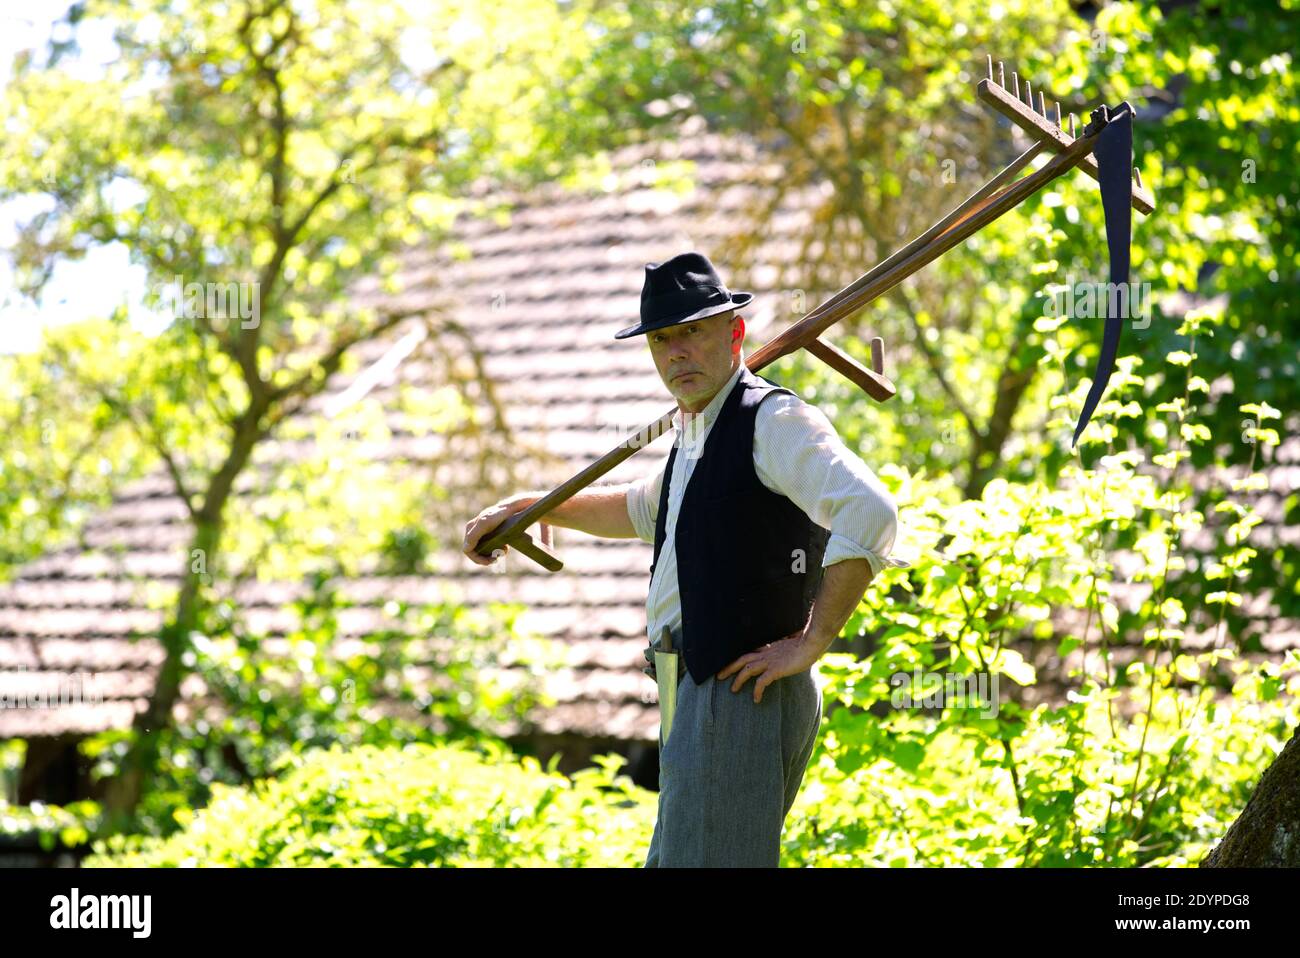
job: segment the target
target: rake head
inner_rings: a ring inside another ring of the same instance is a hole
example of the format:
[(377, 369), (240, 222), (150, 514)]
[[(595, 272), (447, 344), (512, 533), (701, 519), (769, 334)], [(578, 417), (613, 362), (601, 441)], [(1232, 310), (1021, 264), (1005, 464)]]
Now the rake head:
[[(992, 55), (987, 55), (987, 76), (979, 81), (976, 94), (984, 103), (1013, 122), (1031, 137), (1057, 153), (1067, 148), (1077, 139), (1075, 114), (1069, 113), (1068, 131), (1063, 123), (1059, 101), (1052, 104), (1054, 116), (1049, 116), (1048, 104), (1041, 85), (1038, 92), (1038, 102), (1035, 108), (1031, 85), (1027, 79), (1023, 83), (1017, 73), (1012, 72), (1013, 84), (1009, 89), (1005, 82), (1005, 65), (999, 60), (995, 79)], [(1134, 166), (1131, 201), (1133, 209), (1148, 215), (1154, 211), (1155, 197), (1143, 187), (1139, 171)], [(1079, 168), (1095, 180), (1099, 180), (1097, 160), (1090, 154), (1078, 163)], [(1099, 112), (1104, 123), (1110, 116), (1107, 107), (1103, 105), (1093, 111), (1094, 122)], [(1081, 133), (1085, 135), (1090, 131), (1086, 126)]]

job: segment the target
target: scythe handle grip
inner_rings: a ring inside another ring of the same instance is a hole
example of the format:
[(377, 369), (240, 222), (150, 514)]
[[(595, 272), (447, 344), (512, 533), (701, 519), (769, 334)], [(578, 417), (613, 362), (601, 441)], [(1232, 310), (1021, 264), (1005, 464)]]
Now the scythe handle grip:
[(503, 546), (510, 546), (551, 572), (563, 570), (563, 562), (544, 543), (536, 540), (524, 530), (534, 521), (522, 512), (512, 516), (491, 532), (476, 548), (479, 554), (487, 557)]

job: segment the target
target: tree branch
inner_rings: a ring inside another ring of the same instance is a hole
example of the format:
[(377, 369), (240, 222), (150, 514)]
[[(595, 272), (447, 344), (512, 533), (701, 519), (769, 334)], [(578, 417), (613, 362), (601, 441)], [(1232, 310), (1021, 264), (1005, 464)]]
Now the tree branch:
[(108, 389), (99, 383), (89, 383), (77, 376), (81, 382), (94, 390), (107, 405), (125, 417), (134, 427), (143, 440), (158, 454), (165, 464), (174, 484), (177, 496), (181, 499), (192, 519), (198, 515), (194, 498), (190, 492), (178, 464), (153, 426), (143, 421), (129, 403), (110, 393)]
[[(408, 318), (427, 312), (427, 307), (389, 314), (373, 327), (354, 334), (339, 336), (316, 363), (289, 383), (271, 390), (268, 396), (270, 407), (277, 407), (269, 414), (268, 430), (298, 412), (308, 401), (322, 390), (332, 374), (337, 371), (345, 354), (360, 342), (375, 339)], [(324, 375), (316, 375), (318, 371), (323, 371)]]

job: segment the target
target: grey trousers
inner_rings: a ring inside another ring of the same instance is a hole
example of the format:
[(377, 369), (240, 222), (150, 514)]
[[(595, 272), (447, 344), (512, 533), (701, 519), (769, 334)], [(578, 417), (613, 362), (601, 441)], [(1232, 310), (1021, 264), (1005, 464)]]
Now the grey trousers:
[(645, 867), (778, 867), (783, 823), (796, 797), (819, 730), (822, 714), (822, 692), (812, 669), (776, 680), (765, 688), (760, 704), (753, 701), (755, 679), (751, 676), (737, 693), (731, 691), (735, 673), (720, 682), (713, 675), (699, 686), (688, 673), (679, 681), (677, 709), (669, 738), (661, 749), (658, 812)]

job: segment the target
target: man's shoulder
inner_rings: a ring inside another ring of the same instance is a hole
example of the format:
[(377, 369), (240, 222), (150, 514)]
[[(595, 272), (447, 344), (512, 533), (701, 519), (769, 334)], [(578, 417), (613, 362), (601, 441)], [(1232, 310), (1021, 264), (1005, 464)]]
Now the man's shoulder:
[(778, 386), (763, 395), (759, 401), (759, 415), (770, 418), (776, 416), (799, 416), (816, 415), (820, 413), (818, 407), (806, 401), (794, 391), (785, 386)]
[(756, 446), (765, 445), (770, 453), (780, 448), (789, 453), (808, 444), (821, 444), (839, 439), (837, 430), (819, 407), (806, 401), (792, 391), (774, 391), (766, 395), (758, 407), (755, 419)]
[(750, 402), (761, 407), (769, 404), (776, 397), (784, 397), (787, 401), (793, 399), (800, 403), (804, 402), (792, 389), (761, 375), (747, 370), (748, 376), (742, 377), (742, 384), (753, 397)]
[(747, 384), (751, 401), (756, 407), (756, 429), (768, 430), (778, 425), (796, 425), (813, 430), (834, 429), (828, 419), (817, 406), (804, 400), (798, 393), (786, 386), (751, 372)]

